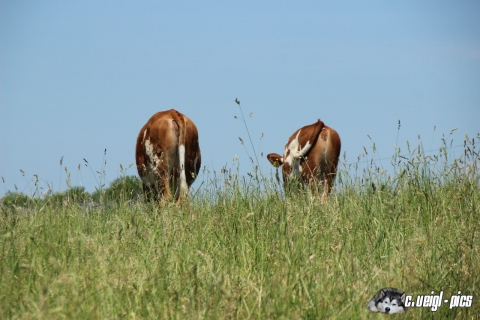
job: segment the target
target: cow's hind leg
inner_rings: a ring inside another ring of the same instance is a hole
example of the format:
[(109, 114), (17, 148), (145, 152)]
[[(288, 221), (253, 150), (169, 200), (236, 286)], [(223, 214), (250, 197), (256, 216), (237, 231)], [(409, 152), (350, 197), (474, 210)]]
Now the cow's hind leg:
[(172, 199), (172, 190), (171, 192), (169, 177), (167, 172), (163, 172), (157, 177), (158, 199), (158, 200), (162, 200), (171, 201)]
[(147, 202), (151, 202), (155, 197), (155, 195), (154, 188), (153, 188), (149, 185), (145, 183), (142, 184), (143, 188), (144, 196)]
[(325, 181), (324, 186), (322, 198), (322, 201), (325, 202), (328, 198), (330, 193), (333, 186), (334, 178), (335, 180), (336, 173), (329, 173), (331, 174), (326, 174), (326, 176), (324, 180)]
[(329, 194), (331, 187), (331, 178), (327, 176), (325, 180), (324, 178), (323, 188), (322, 199), (322, 203), (326, 203), (328, 199)]

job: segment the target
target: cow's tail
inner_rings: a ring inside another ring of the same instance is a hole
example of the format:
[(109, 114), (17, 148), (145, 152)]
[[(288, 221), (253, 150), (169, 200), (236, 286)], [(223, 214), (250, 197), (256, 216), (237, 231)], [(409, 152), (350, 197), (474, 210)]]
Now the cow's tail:
[(186, 175), (186, 147), (187, 143), (186, 139), (187, 135), (187, 126), (185, 117), (181, 113), (177, 111), (172, 109), (173, 115), (173, 119), (178, 125), (178, 149), (179, 169), (179, 175), (178, 177), (179, 181), (177, 189), (175, 193), (177, 197), (179, 196), (180, 198), (188, 195), (188, 187)]

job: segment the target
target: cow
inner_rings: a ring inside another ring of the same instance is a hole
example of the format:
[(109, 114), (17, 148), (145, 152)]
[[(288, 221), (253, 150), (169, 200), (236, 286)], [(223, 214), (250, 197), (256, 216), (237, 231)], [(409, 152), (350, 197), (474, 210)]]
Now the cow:
[(315, 192), (320, 185), (323, 185), (322, 201), (326, 201), (336, 175), (336, 173), (341, 147), (341, 141), (339, 135), (334, 129), (327, 126), (319, 119), (317, 122), (303, 127), (294, 132), (287, 142), (285, 147), (283, 157), (275, 153), (268, 154), (267, 158), (271, 164), (275, 167), (283, 166), (282, 171), (284, 186), (287, 187), (289, 180), (294, 181), (299, 181), (302, 186), (309, 185)]
[(188, 197), (189, 188), (196, 178), (201, 167), (201, 154), (199, 146), (198, 133), (196, 126), (187, 116), (175, 110), (156, 112), (142, 128), (139, 133), (136, 144), (136, 162), (138, 173), (143, 183), (143, 188), (147, 201), (156, 200), (176, 200), (179, 204), (182, 198)]

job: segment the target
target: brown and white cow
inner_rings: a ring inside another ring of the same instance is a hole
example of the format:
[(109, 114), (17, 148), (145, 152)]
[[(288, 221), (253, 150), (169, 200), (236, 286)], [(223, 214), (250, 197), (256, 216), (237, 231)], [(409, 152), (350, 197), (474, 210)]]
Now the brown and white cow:
[(170, 200), (174, 197), (179, 203), (182, 197), (187, 197), (189, 188), (197, 176), (201, 165), (201, 154), (198, 139), (198, 132), (194, 123), (186, 116), (176, 110), (172, 109), (154, 114), (142, 128), (138, 136), (136, 146), (136, 162), (138, 173), (142, 180), (144, 192), (149, 201), (153, 198)]
[(315, 190), (321, 183), (323, 186), (323, 191), (322, 200), (326, 200), (331, 189), (336, 173), (341, 147), (341, 141), (337, 132), (333, 129), (325, 125), (322, 121), (318, 120), (316, 123), (305, 126), (295, 131), (286, 144), (283, 157), (275, 153), (268, 154), (267, 158), (273, 166), (278, 167), (283, 165), (282, 169), (284, 184), (286, 187), (288, 181), (300, 177), (300, 181), (303, 185), (308, 184)]

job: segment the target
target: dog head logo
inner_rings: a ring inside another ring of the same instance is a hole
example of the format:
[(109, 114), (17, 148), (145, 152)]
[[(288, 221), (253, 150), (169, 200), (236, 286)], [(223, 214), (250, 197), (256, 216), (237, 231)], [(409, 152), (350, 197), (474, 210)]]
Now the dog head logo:
[(379, 312), (387, 314), (400, 313), (404, 313), (406, 309), (405, 306), (405, 292), (394, 288), (383, 288), (377, 292), (373, 298), (368, 302), (367, 307), (370, 311), (375, 312)]

